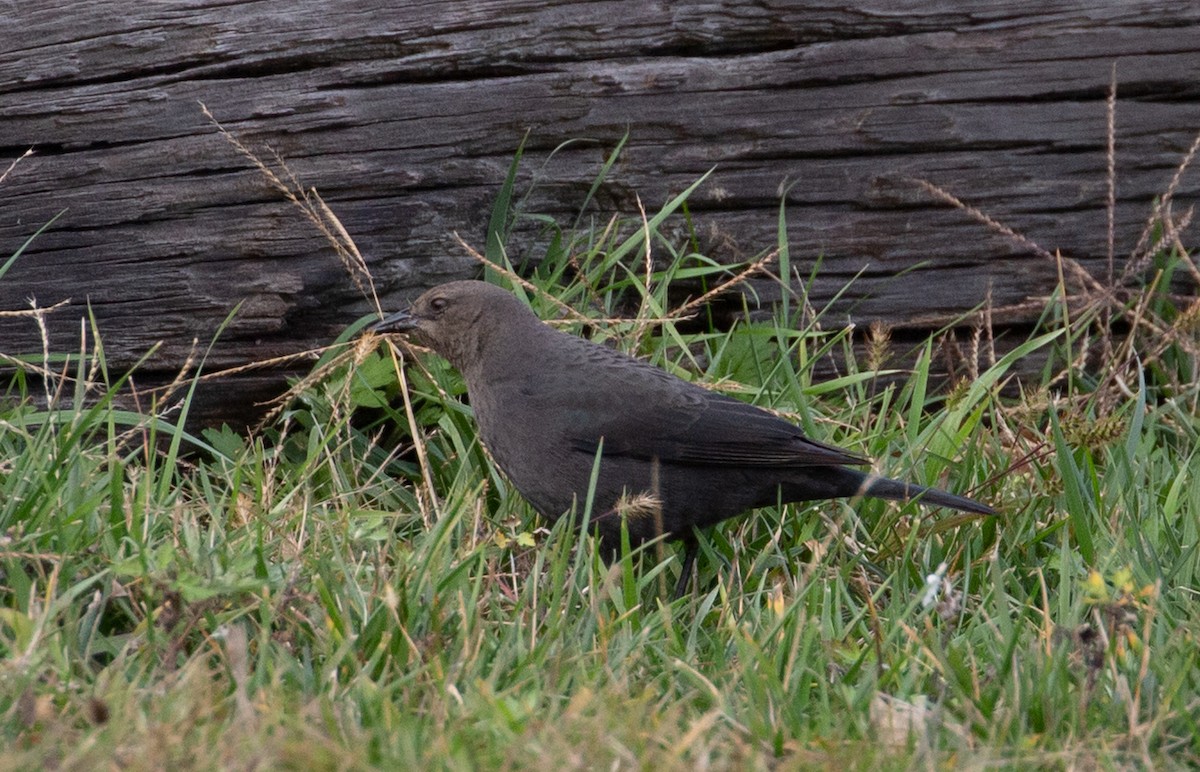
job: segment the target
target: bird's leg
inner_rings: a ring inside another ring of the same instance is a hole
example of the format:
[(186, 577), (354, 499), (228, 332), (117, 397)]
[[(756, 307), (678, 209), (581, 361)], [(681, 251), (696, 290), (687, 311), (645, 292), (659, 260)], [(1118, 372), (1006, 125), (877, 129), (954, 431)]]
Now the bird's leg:
[(697, 537), (693, 534), (683, 538), (684, 550), (683, 563), (673, 598), (677, 600), (686, 594), (691, 578), (698, 552), (698, 542)]

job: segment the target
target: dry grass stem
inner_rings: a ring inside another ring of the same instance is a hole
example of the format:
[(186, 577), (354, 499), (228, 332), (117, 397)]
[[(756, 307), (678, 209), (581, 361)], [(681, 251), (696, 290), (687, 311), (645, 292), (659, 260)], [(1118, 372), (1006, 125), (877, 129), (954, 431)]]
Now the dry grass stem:
[[(1134, 266), (1140, 265), (1143, 259), (1153, 252), (1158, 242), (1150, 243), (1155, 225), (1169, 219), (1170, 205), (1184, 173), (1188, 169), (1200, 147), (1200, 133), (1198, 133), (1177, 168), (1163, 195), (1156, 201), (1136, 245), (1129, 257), (1129, 265)], [(1135, 269), (1127, 273), (1137, 273)]]
[(556, 298), (517, 274), (513, 271), (490, 260), (467, 243), (456, 231), (453, 235), (455, 240), (471, 258), (502, 275), (513, 283), (519, 285), (529, 292), (549, 302), (557, 308), (566, 316), (577, 322), (589, 323), (593, 321), (566, 303)]
[[(1116, 63), (1114, 62), (1111, 69), (1110, 86), (1106, 103), (1106, 218), (1107, 222), (1106, 237), (1106, 265), (1105, 284), (1110, 292), (1115, 292), (1115, 215), (1116, 205), (1115, 140), (1115, 122), (1117, 86)], [(1102, 357), (1104, 361), (1111, 361), (1113, 353), (1112, 318), (1112, 306), (1107, 304), (1103, 308), (1101, 320), (1102, 338)]]
[(20, 156), (12, 161), (2, 174), (0, 172), (0, 183), (3, 183), (9, 175), (17, 166), (20, 162), (33, 155), (33, 149), (29, 148)]
[[(330, 245), (355, 286), (374, 306), (381, 317), (382, 310), (369, 268), (350, 234), (337, 216), (314, 188), (304, 186), (280, 155), (271, 149), (271, 155), (280, 172), (274, 170), (217, 120), (204, 104), (200, 103), (201, 111), (228, 143), (264, 176), (269, 185), (300, 210)], [(276, 418), (293, 398), (322, 379), (350, 358), (359, 363), (365, 354), (356, 349), (339, 356), (312, 372), (270, 404), (275, 405), (258, 424), (259, 429)], [(250, 370), (276, 366), (316, 357), (328, 349), (323, 348), (253, 362), (209, 374), (204, 379), (228, 377)]]
[(1032, 240), (994, 219), (977, 208), (966, 203), (956, 196), (937, 185), (924, 179), (912, 179), (913, 183), (935, 198), (965, 212), (970, 216), (990, 229), (1005, 236), (1016, 243), (1045, 258), (1052, 261), (1056, 259), (1054, 255)]
[(689, 301), (668, 313), (668, 318), (676, 321), (689, 318), (695, 314), (700, 308), (714, 298), (747, 281), (753, 276), (764, 271), (766, 266), (778, 257), (778, 248), (755, 261), (749, 266), (729, 279), (696, 298)]
[(41, 378), (46, 379), (53, 379), (61, 377), (66, 377), (69, 381), (74, 382), (73, 378), (32, 363), (24, 359), (16, 357), (0, 352), (0, 363), (4, 363), (25, 372), (36, 375)]
[(163, 401), (170, 399), (173, 394), (190, 382), (189, 373), (191, 373), (197, 361), (199, 340), (194, 337), (187, 356), (171, 382), (155, 390), (158, 400)]
[[(367, 336), (358, 339), (351, 348), (336, 355), (329, 361), (313, 370), (290, 387), (286, 392), (267, 403), (273, 405), (256, 426), (255, 431), (260, 431), (278, 417), (290, 402), (308, 389), (321, 382), (332, 372), (348, 361), (353, 361), (357, 366), (365, 357), (367, 353), (363, 349), (370, 344), (370, 349), (374, 349), (374, 338)], [(224, 376), (223, 377), (258, 366), (261, 363), (254, 363), (238, 368), (231, 368), (212, 375), (212, 377)]]
[(637, 196), (636, 201), (640, 215), (644, 246), (644, 275), (642, 285), (642, 292), (636, 317), (634, 337), (639, 340), (644, 333), (644, 331), (654, 323), (648, 319), (649, 313), (649, 300), (653, 285), (654, 266), (652, 251), (652, 236), (647, 215), (641, 197)]
[(1106, 101), (1106, 176), (1107, 188), (1106, 205), (1107, 227), (1107, 258), (1106, 283), (1111, 289), (1114, 285), (1116, 184), (1115, 161), (1115, 122), (1117, 86), (1116, 63), (1112, 65), (1109, 91)]
[(70, 298), (59, 302), (51, 306), (43, 307), (35, 306), (29, 309), (15, 310), (6, 311), (0, 310), (0, 317), (7, 318), (20, 318), (24, 317), (33, 318), (38, 318), (70, 304)]
[[(355, 345), (356, 364), (378, 345), (380, 338), (385, 338), (388, 342), (404, 405), (406, 419), (421, 473), (421, 484), (417, 497), (424, 523), (428, 528), (436, 521), (442, 510), (433, 482), (434, 478), (423, 435), (416, 420), (407, 379), (406, 366), (411, 363), (417, 366), (445, 403), (453, 400), (441, 386), (419, 357), (412, 355), (417, 352), (426, 352), (424, 348), (402, 339), (391, 336), (367, 335), (359, 338)], [(485, 454), (491, 457), (486, 448), (481, 446)]]
[(373, 303), (377, 311), (382, 315), (381, 308), (371, 275), (362, 256), (353, 240), (339, 219), (323, 200), (315, 188), (304, 187), (279, 154), (272, 149), (271, 154), (286, 180), (282, 178), (215, 118), (201, 101), (200, 106), (203, 113), (226, 141), (261, 173), (272, 187), (300, 210), (325, 238), (334, 250), (341, 263), (358, 290)]
[[(1176, 218), (1170, 210), (1173, 197), (1185, 172), (1200, 149), (1200, 134), (1196, 137), (1177, 168), (1166, 190), (1155, 204), (1139, 240), (1118, 277), (1115, 264), (1115, 208), (1116, 202), (1115, 147), (1116, 76), (1114, 68), (1106, 105), (1107, 224), (1105, 281), (1103, 285), (1089, 274), (1079, 262), (1058, 252), (1054, 254), (945, 190), (925, 180), (915, 180), (917, 185), (935, 198), (960, 209), (990, 229), (1001, 234), (1038, 255), (1054, 261), (1058, 279), (1057, 293), (1047, 301), (1058, 304), (1065, 328), (1079, 331), (1069, 343), (1068, 363), (1048, 383), (1052, 386), (1069, 379), (1070, 374), (1088, 366), (1096, 351), (1103, 368), (1100, 381), (1101, 403), (1106, 408), (1114, 404), (1119, 395), (1128, 391), (1124, 372), (1137, 360), (1142, 367), (1157, 363), (1175, 345), (1194, 356), (1200, 353), (1192, 328), (1195, 324), (1191, 307), (1171, 320), (1160, 315), (1155, 306), (1165, 298), (1176, 304), (1182, 301), (1170, 294), (1161, 270), (1143, 284), (1143, 290), (1130, 294), (1119, 289), (1145, 270), (1155, 252), (1168, 244), (1192, 280), (1200, 287), (1200, 270), (1185, 248), (1179, 234), (1191, 224), (1193, 209)], [(1113, 324), (1119, 317), (1129, 326), (1119, 345), (1114, 345)], [(991, 308), (990, 299), (984, 315), (1022, 310), (1014, 307)], [(1080, 294), (1072, 293), (1071, 286), (1079, 286)], [(1095, 327), (1095, 338), (1087, 331)]]

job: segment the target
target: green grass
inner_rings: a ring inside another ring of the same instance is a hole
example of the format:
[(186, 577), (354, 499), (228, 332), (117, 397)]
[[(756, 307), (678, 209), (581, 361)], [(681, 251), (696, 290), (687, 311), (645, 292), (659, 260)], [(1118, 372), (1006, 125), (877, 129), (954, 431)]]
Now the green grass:
[[(122, 409), (94, 336), (43, 401), (31, 375), (37, 359), (9, 373), (0, 413), (0, 768), (268, 768), (903, 768), (917, 765), (1071, 767), (1200, 764), (1200, 609), (1195, 592), (1200, 580), (1200, 431), (1187, 347), (1167, 340), (1142, 383), (1063, 365), (1095, 330), (1095, 315), (1066, 319), (1051, 305), (1042, 333), (983, 373), (937, 397), (927, 345), (907, 372), (885, 375), (856, 363), (847, 330), (822, 328), (820, 315), (796, 302), (772, 321), (681, 335), (666, 292), (683, 279), (710, 287), (728, 279), (730, 270), (658, 234), (658, 223), (687, 213), (683, 194), (642, 222), (542, 223), (540, 265), (525, 284), (508, 283), (543, 314), (693, 379), (786, 414), (816, 437), (877, 458), (879, 472), (969, 493), (1002, 509), (1000, 518), (978, 519), (871, 500), (764, 509), (720, 526), (703, 544), (698, 594), (672, 603), (668, 594), (679, 564), (671, 549), (652, 548), (610, 567), (565, 522), (547, 531), (491, 464), (477, 440), (458, 376), (437, 358), (402, 352), (412, 419), (401, 404), (395, 354), (381, 342), (330, 352), (282, 415), (254, 437), (182, 431), (188, 394), (137, 413)], [(495, 281), (512, 281), (503, 246), (516, 222), (511, 174), (487, 246)], [(1013, 360), (1031, 352), (1048, 356), (1047, 377), (1015, 399), (999, 396)], [(813, 363), (832, 356), (845, 374), (829, 384), (813, 381)], [(923, 605), (927, 579), (942, 563), (947, 590)], [(1163, 304), (1154, 317), (1173, 330), (1184, 315)], [(659, 261), (646, 269), (647, 236)]]

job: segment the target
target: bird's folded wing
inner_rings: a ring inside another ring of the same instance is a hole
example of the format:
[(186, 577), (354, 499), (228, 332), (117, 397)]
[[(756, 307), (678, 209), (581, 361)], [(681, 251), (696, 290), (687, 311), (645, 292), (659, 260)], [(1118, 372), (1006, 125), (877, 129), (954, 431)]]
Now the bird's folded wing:
[(665, 403), (661, 400), (629, 401), (619, 409), (599, 411), (603, 418), (579, 422), (569, 433), (572, 446), (581, 451), (593, 454), (603, 437), (603, 455), (655, 459), (661, 462), (701, 465), (774, 466), (783, 467), (849, 465), (866, 464), (867, 460), (835, 447), (810, 440), (795, 425), (756, 407), (721, 395), (688, 391)]

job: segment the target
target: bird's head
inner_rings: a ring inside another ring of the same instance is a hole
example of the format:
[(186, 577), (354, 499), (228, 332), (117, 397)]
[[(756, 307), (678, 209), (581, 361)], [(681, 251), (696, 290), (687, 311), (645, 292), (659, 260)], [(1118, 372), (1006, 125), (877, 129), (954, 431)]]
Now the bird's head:
[(385, 334), (409, 333), (417, 342), (434, 350), (465, 374), (482, 361), (494, 342), (510, 338), (521, 325), (542, 325), (532, 311), (513, 295), (499, 287), (479, 281), (458, 281), (437, 286), (427, 291), (415, 300), (409, 309), (389, 315), (370, 327), (372, 331)]

